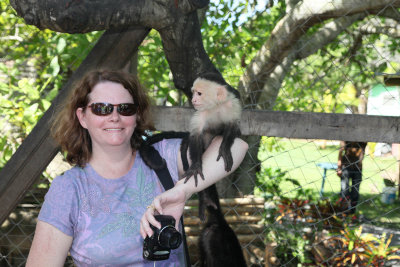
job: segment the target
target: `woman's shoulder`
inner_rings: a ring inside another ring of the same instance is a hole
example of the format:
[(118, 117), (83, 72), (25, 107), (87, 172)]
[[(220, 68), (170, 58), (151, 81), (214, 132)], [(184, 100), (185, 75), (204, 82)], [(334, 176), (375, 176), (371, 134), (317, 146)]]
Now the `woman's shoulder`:
[(52, 181), (52, 185), (57, 186), (63, 187), (64, 186), (71, 186), (77, 183), (81, 180), (81, 178), (84, 173), (84, 172), (83, 168), (79, 167), (74, 167), (66, 171), (62, 174), (58, 176)]

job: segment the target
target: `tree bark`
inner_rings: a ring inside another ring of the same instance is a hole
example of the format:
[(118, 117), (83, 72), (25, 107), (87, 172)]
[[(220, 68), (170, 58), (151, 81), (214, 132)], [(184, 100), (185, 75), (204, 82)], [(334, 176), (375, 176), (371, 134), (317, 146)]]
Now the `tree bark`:
[(176, 24), (164, 28), (159, 31), (161, 36), (164, 50), (166, 57), (172, 72), (175, 86), (186, 94), (190, 99), (191, 95), (191, 89), (193, 82), (196, 78), (198, 73), (205, 71), (218, 72), (207, 55), (203, 45), (199, 22), (196, 11), (185, 15), (181, 16)]
[(204, 7), (210, 2), (207, 0), (154, 0), (150, 1), (136, 0), (125, 1), (125, 0), (84, 1), (80, 0), (43, 0), (39, 1), (23, 0), (10, 0), (10, 3), (20, 17), (24, 18), (27, 24), (36, 26), (40, 29), (50, 29), (58, 32), (73, 33), (84, 33), (109, 29), (117, 29), (135, 25), (153, 28), (157, 30), (176, 24), (176, 19), (181, 14), (187, 14)]

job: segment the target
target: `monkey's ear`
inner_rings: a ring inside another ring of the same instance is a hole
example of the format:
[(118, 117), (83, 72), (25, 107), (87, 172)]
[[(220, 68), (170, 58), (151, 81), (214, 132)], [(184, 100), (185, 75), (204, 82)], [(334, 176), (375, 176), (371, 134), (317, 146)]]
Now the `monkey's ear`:
[(227, 90), (225, 86), (218, 86), (217, 89), (217, 99), (218, 101), (222, 101), (226, 99), (227, 95)]

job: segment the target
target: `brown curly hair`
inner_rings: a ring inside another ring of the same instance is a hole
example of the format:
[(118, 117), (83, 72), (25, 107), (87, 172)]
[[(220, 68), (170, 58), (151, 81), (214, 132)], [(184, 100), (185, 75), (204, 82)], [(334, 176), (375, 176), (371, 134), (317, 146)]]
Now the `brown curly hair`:
[(90, 135), (87, 130), (80, 125), (76, 112), (78, 108), (87, 106), (89, 100), (88, 96), (94, 87), (99, 83), (105, 81), (109, 81), (121, 84), (133, 97), (134, 103), (138, 103), (137, 120), (137, 124), (131, 139), (131, 145), (134, 150), (138, 149), (143, 140), (142, 137), (147, 135), (145, 130), (155, 130), (151, 116), (151, 108), (150, 101), (144, 89), (136, 77), (128, 73), (121, 71), (105, 70), (91, 71), (75, 86), (65, 105), (53, 120), (52, 131), (52, 135), (56, 141), (60, 144), (62, 153), (66, 154), (66, 159), (70, 164), (82, 167), (90, 160), (92, 153), (92, 147)]

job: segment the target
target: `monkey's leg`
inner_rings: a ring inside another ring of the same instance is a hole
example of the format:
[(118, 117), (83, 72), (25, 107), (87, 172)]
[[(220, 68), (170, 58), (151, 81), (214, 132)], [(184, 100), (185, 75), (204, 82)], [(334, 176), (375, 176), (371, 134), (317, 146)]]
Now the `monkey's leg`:
[(188, 155), (189, 137), (190, 136), (185, 136), (187, 137), (183, 138), (181, 143), (180, 150), (183, 167), (183, 170), (186, 172), (189, 168)]
[[(165, 164), (166, 164), (161, 157), (157, 153), (152, 145), (164, 139), (168, 139), (179, 138), (187, 139), (190, 133), (186, 132), (179, 132), (167, 131), (165, 132), (159, 133), (148, 137), (141, 145), (139, 148), (139, 152), (143, 160), (150, 168), (155, 170), (159, 169), (164, 168)], [(188, 165), (187, 160), (187, 154), (182, 155), (182, 163)], [(181, 142), (184, 143), (184, 141)]]
[(165, 160), (163, 160), (159, 154), (155, 149), (154, 147), (145, 143), (143, 143), (139, 148), (139, 152), (144, 163), (150, 168), (156, 170), (164, 168), (165, 164)]
[(163, 132), (157, 133), (153, 135), (148, 137), (145, 142), (149, 145), (151, 145), (160, 141), (164, 139), (170, 139), (179, 138), (183, 139), (188, 137), (190, 133), (186, 132), (181, 132), (169, 131), (165, 131)]
[(228, 172), (232, 169), (233, 161), (231, 150), (231, 148), (235, 139), (236, 138), (241, 136), (241, 132), (238, 124), (236, 123), (231, 123), (226, 125), (224, 130), (223, 133), (223, 139), (219, 149), (219, 154), (217, 158), (217, 162), (221, 157), (224, 159), (225, 166), (225, 170)]
[(195, 180), (195, 186), (197, 186), (197, 175), (201, 175), (200, 176), (204, 181), (204, 176), (202, 172), (202, 156), (205, 150), (205, 149), (202, 137), (199, 133), (194, 135), (190, 135), (189, 138), (189, 152), (191, 163), (190, 167), (189, 168), (185, 173), (182, 178), (185, 178), (185, 184), (189, 179), (189, 178), (193, 176)]

